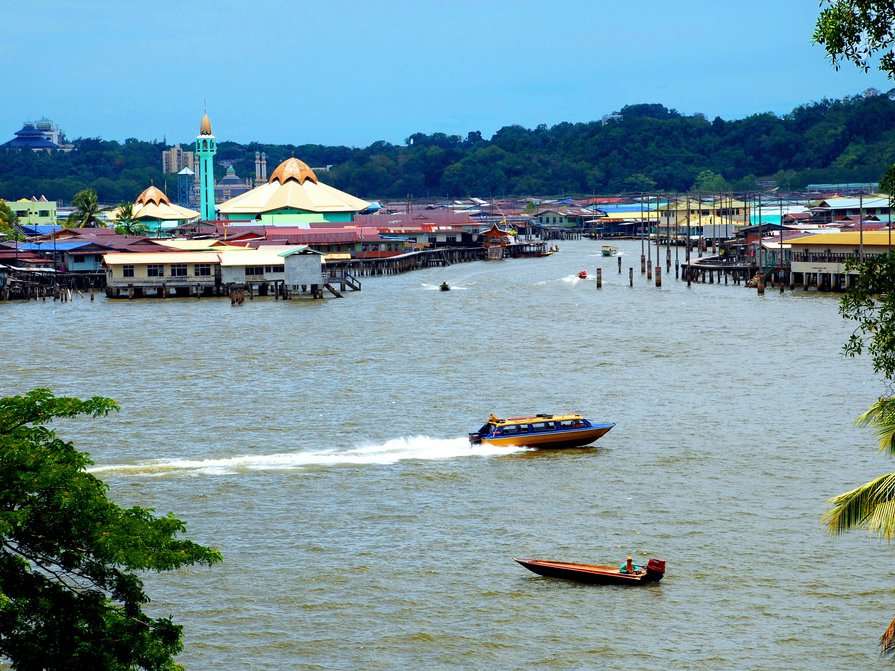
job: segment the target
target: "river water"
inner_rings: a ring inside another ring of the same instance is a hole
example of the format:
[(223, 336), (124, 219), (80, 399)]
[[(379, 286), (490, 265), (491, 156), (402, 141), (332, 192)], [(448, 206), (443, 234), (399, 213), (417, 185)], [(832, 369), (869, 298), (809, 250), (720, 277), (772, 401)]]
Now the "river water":
[[(260, 298), (234, 309), (225, 298), (0, 304), (0, 333), (6, 346), (0, 389), (7, 394), (46, 384), (60, 394), (111, 396), (124, 410), (106, 421), (62, 423), (61, 430), (90, 452), (117, 501), (178, 513), (195, 539), (222, 549), (222, 565), (147, 577), (155, 614), (172, 614), (185, 626), (186, 648), (180, 659), (190, 669), (818, 669), (890, 668), (877, 655), (877, 639), (895, 612), (892, 548), (859, 531), (832, 539), (819, 522), (827, 498), (893, 468), (876, 450), (871, 432), (852, 427), (853, 418), (883, 390), (865, 361), (844, 359), (839, 351), (851, 328), (837, 315), (835, 297), (803, 292), (758, 296), (743, 287), (681, 284), (666, 276), (662, 290), (648, 285), (635, 268), (635, 288), (627, 287), (627, 266), (639, 264), (640, 242), (622, 242), (624, 275), (599, 254), (599, 242), (565, 242), (553, 258), (465, 264), (364, 281), (363, 291), (341, 300), (276, 302)], [(567, 410), (618, 424), (594, 449), (554, 452), (470, 448), (464, 437), (489, 415)], [(515, 555), (590, 562), (621, 562), (628, 553), (668, 560), (665, 581), (645, 588), (590, 587), (538, 577), (513, 563)], [(574, 275), (598, 264), (606, 270), (602, 290)], [(447, 294), (436, 290), (443, 279), (455, 288)]]

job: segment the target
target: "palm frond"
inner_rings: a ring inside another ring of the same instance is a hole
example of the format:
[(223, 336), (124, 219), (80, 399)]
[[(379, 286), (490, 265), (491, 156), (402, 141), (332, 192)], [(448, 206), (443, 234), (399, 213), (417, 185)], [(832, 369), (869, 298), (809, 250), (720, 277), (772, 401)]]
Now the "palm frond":
[(895, 456), (895, 397), (884, 397), (879, 399), (857, 418), (856, 422), (857, 426), (867, 426), (875, 428), (878, 437), (880, 450)]
[(823, 519), (832, 534), (840, 534), (851, 529), (864, 528), (888, 540), (895, 538), (895, 472), (883, 475), (848, 492), (839, 495), (829, 500), (833, 507), (825, 514)]
[(881, 637), (880, 641), (881, 653), (885, 655), (888, 654), (895, 654), (895, 619), (893, 619), (884, 633)]

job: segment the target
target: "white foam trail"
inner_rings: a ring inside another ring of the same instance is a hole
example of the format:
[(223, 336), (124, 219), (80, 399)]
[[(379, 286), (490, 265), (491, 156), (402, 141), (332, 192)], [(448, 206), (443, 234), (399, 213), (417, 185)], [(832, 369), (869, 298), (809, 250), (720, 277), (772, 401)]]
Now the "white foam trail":
[[(422, 283), (421, 286), (423, 290), (432, 291), (440, 291), (440, 285), (433, 285), (425, 283)], [(470, 289), (467, 287), (451, 284), (450, 286), (450, 290), (464, 291)]]
[(572, 284), (573, 286), (582, 281), (577, 274), (572, 274), (561, 278), (561, 281), (567, 283)]
[(92, 473), (105, 473), (122, 475), (151, 476), (178, 474), (226, 475), (252, 471), (294, 470), (314, 466), (363, 465), (386, 465), (405, 460), (443, 460), (464, 457), (491, 457), (524, 451), (528, 448), (497, 447), (485, 445), (471, 446), (466, 438), (439, 439), (426, 436), (411, 436), (392, 439), (380, 444), (364, 445), (346, 450), (330, 450), (265, 454), (203, 459), (161, 459), (129, 464), (98, 465), (88, 470)]

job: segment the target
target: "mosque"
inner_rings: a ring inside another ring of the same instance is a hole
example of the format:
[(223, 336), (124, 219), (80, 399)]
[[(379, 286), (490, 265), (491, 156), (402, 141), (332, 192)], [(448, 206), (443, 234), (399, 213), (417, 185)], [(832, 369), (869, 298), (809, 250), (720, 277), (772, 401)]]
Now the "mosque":
[[(311, 223), (326, 222), (351, 223), (357, 213), (368, 207), (369, 203), (321, 182), (310, 167), (296, 157), (286, 159), (274, 170), (266, 182), (215, 205), (215, 185), (213, 173), (213, 158), (216, 148), (210, 121), (206, 113), (202, 118), (199, 135), (196, 140), (196, 154), (199, 158), (200, 211), (202, 221), (221, 219), (234, 224), (248, 224), (259, 223), (266, 226), (284, 226), (308, 228)], [(258, 172), (258, 158), (256, 154), (256, 179)], [(262, 167), (266, 173), (266, 156)]]
[[(165, 193), (153, 185), (141, 193), (134, 204), (134, 216), (154, 232), (174, 228), (197, 218), (203, 221), (223, 220), (231, 224), (278, 226), (309, 228), (312, 223), (326, 222), (351, 224), (356, 214), (370, 206), (368, 202), (321, 182), (313, 170), (301, 160), (291, 157), (282, 162), (265, 181), (267, 168), (266, 155), (255, 153), (256, 170), (254, 189), (238, 178), (231, 166), (221, 181), (215, 184), (214, 173), (214, 158), (217, 149), (210, 119), (206, 112), (201, 119), (199, 133), (195, 141), (195, 159), (199, 197), (199, 212), (172, 204)], [(217, 197), (227, 197), (220, 205), (216, 204)]]

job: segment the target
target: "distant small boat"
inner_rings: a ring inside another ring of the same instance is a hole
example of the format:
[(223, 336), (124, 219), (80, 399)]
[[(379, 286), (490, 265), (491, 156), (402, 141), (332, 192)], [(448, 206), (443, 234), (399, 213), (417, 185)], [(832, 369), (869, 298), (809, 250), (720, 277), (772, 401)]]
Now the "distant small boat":
[(618, 248), (612, 245), (602, 245), (601, 250), (602, 256), (607, 257), (616, 256), (618, 252)]
[(587, 271), (585, 270), (581, 270), (578, 274), (578, 278), (581, 279), (587, 279), (588, 275)]
[(629, 561), (618, 566), (608, 565), (594, 565), (535, 559), (513, 559), (527, 569), (539, 575), (566, 579), (593, 584), (606, 584), (633, 585), (653, 583), (659, 582), (664, 576), (665, 570), (665, 560), (650, 559), (645, 567), (635, 565)]
[(439, 288), (440, 288), (440, 291), (450, 291), (450, 287), (447, 282), (442, 282), (442, 283)]

